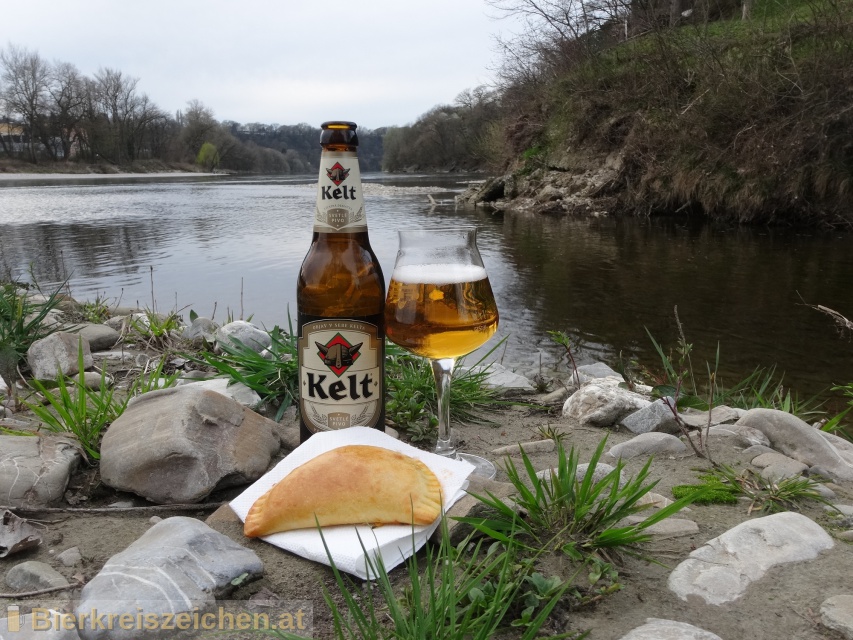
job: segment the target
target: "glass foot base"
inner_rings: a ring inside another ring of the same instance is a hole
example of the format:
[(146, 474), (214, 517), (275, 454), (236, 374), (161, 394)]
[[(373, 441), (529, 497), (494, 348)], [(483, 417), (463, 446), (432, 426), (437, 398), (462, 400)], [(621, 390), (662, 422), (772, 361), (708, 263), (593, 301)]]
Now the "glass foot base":
[(495, 465), (487, 459), (471, 454), (461, 453), (457, 453), (456, 458), (472, 464), (475, 468), (472, 474), (489, 479), (494, 479), (497, 471)]

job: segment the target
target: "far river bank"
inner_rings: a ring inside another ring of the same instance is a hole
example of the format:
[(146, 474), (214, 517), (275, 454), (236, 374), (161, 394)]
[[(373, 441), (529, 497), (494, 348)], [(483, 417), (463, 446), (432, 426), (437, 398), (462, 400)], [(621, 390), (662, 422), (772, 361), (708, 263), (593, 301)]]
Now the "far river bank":
[[(853, 380), (853, 344), (838, 335), (832, 320), (806, 305), (824, 305), (852, 317), (853, 237), (838, 231), (772, 229), (708, 223), (692, 217), (625, 218), (558, 215), (458, 205), (456, 197), (481, 176), (419, 174), (408, 175), (364, 174), (371, 242), (388, 279), (397, 249), (398, 228), (436, 228), (464, 224), (478, 227), (478, 242), (498, 300), (501, 322), (497, 338), (506, 339), (494, 356), (528, 371), (567, 366), (565, 351), (548, 337), (548, 331), (563, 331), (571, 337), (579, 365), (601, 360), (616, 368), (621, 361), (654, 370), (661, 367), (649, 335), (670, 351), (678, 341), (675, 307), (693, 353), (694, 368), (699, 372), (720, 353), (720, 378), (730, 386), (759, 367), (775, 367), (775, 376), (803, 396), (826, 393), (831, 386)], [(0, 173), (0, 274), (27, 280), (34, 276), (45, 289), (65, 280), (76, 298), (205, 315), (252, 317), (263, 326), (286, 326), (295, 313), (295, 276), (310, 242), (315, 176), (234, 176), (190, 174), (146, 175), (70, 174), (54, 179), (44, 175)]]

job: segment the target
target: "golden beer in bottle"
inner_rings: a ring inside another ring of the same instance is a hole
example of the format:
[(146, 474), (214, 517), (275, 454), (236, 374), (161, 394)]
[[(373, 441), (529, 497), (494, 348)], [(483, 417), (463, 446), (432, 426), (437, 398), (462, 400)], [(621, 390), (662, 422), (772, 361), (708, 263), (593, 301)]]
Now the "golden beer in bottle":
[(358, 143), (355, 123), (334, 121), (321, 124), (321, 156), (312, 242), (300, 270), (297, 287), (300, 435), (302, 443), (314, 433), (354, 426), (367, 426), (384, 430), (385, 413), (384, 364), (384, 280), (380, 266), (369, 242), (360, 174), (356, 150)]

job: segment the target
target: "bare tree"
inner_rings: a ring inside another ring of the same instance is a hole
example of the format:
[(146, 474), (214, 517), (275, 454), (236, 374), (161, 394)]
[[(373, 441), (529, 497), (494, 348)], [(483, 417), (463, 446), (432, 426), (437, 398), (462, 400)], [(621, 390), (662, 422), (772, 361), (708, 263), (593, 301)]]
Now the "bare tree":
[[(79, 125), (84, 115), (85, 95), (85, 86), (84, 79), (73, 64), (55, 61), (50, 70), (46, 92), (45, 105), (48, 112), (48, 124), (45, 128), (45, 145), (56, 159), (62, 158), (66, 160), (70, 157), (72, 146), (78, 134)], [(58, 151), (54, 141), (60, 146)]]
[(23, 120), (29, 135), (29, 155), (32, 162), (38, 161), (34, 139), (41, 138), (42, 117), (49, 76), (49, 67), (38, 53), (10, 44), (8, 50), (0, 51), (0, 64), (2, 68), (2, 78), (5, 84), (3, 97), (9, 112), (19, 115)]
[[(0, 74), (0, 122), (4, 122), (6, 126), (0, 133), (0, 148), (5, 155), (10, 156), (11, 154), (11, 115), (7, 106), (2, 78), (2, 74)], [(9, 140), (5, 139), (8, 135)]]
[(138, 79), (123, 75), (121, 71), (103, 67), (95, 75), (94, 82), (89, 84), (90, 98), (87, 103), (89, 124), (94, 131), (88, 143), (96, 143), (97, 153), (116, 163), (135, 160), (144, 155), (150, 155), (150, 151), (146, 147), (146, 138), (150, 128), (153, 124), (163, 120), (167, 117), (145, 94), (137, 91)]

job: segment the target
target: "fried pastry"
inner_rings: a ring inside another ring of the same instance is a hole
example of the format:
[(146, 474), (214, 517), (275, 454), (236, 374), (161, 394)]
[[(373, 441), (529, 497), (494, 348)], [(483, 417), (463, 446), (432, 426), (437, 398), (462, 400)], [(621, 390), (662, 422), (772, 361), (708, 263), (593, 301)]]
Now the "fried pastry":
[(439, 516), (441, 508), (440, 484), (434, 473), (420, 460), (384, 448), (366, 445), (348, 445), (323, 453), (293, 470), (253, 504), (244, 522), (244, 534), (250, 538), (297, 529), (346, 524), (429, 524)]

